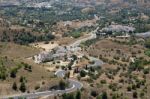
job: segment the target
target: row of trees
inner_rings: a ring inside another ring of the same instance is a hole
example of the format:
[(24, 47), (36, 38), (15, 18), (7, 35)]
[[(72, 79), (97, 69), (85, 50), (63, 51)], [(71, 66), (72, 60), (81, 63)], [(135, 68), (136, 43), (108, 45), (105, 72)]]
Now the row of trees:
[(25, 33), (27, 32), (23, 33), (19, 33), (15, 35), (13, 40), (15, 43), (22, 44), (27, 44), (37, 41), (48, 41), (54, 39), (55, 37), (51, 34), (50, 33), (38, 36), (36, 36), (30, 33)]
[(3, 32), (2, 36), (0, 38), (1, 41), (4, 42), (10, 42), (10, 41), (14, 42), (18, 44), (26, 45), (30, 43), (32, 43), (38, 41), (49, 41), (55, 38), (55, 36), (50, 33), (43, 34), (38, 36), (39, 35), (33, 35), (32, 33), (28, 32), (20, 32), (22, 33), (16, 32), (12, 34), (14, 35), (9, 35), (8, 33), (4, 32)]
[[(26, 90), (26, 86), (24, 82), (23, 81), (20, 85), (19, 89), (21, 92), (25, 92)], [(12, 86), (12, 89), (16, 91), (18, 90), (18, 87), (15, 81)]]
[[(22, 76), (20, 78), (20, 84), (21, 82), (19, 89), (21, 92), (25, 92), (26, 90), (26, 83), (25, 85), (26, 81), (26, 78)], [(16, 91), (18, 90), (18, 87), (16, 82), (14, 82), (12, 86), (12, 89)]]

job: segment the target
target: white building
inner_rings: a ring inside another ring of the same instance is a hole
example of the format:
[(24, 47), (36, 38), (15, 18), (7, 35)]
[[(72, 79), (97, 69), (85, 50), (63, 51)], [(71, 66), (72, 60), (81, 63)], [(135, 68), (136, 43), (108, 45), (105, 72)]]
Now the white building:
[(53, 58), (53, 53), (51, 52), (43, 52), (39, 54), (34, 56), (34, 59), (35, 63), (39, 63), (38, 64), (43, 62), (47, 60), (52, 60)]

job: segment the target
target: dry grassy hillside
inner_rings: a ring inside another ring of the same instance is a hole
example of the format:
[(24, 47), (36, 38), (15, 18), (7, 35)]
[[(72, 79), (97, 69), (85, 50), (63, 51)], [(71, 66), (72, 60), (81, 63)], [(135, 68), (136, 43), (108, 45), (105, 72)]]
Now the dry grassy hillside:
[[(36, 90), (46, 90), (51, 87), (55, 85), (59, 82), (59, 79), (55, 78), (53, 73), (46, 70), (43, 66), (35, 64), (34, 62), (26, 58), (29, 57), (30, 57), (40, 52), (38, 51), (40, 50), (27, 46), (19, 45), (12, 43), (4, 43), (0, 42), (0, 91), (1, 95), (7, 95), (12, 94), (21, 93), (20, 89), (19, 89), (22, 82), (20, 82), (21, 77), (23, 77), (26, 88), (26, 92), (33, 92)], [(12, 88), (14, 81), (17, 85), (17, 90), (13, 90)]]
[(12, 43), (4, 43), (0, 42), (0, 55), (3, 56), (8, 56), (10, 58), (23, 58), (30, 57), (34, 55), (39, 53), (39, 50), (38, 49), (27, 46), (19, 45)]

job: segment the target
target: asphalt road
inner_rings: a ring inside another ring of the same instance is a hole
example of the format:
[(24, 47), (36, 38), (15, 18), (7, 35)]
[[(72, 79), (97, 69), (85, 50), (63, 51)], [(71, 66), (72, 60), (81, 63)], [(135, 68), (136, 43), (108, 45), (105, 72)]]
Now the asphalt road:
[[(83, 42), (87, 41), (88, 40), (95, 39), (96, 37), (96, 31), (100, 28), (96, 28), (95, 30), (91, 32), (89, 37), (85, 38), (79, 40), (74, 42), (75, 43), (70, 44), (69, 46), (73, 48), (79, 47), (79, 45)], [(89, 64), (88, 67), (95, 67), (100, 66), (105, 63), (102, 63), (104, 62), (99, 59), (91, 56), (87, 57), (92, 61), (94, 61), (94, 64)]]
[(90, 36), (89, 37), (78, 40), (71, 44), (69, 46), (74, 48), (79, 46), (81, 43), (91, 39), (95, 39), (96, 37), (96, 32), (98, 29), (99, 28), (96, 29), (90, 33), (89, 32)]
[(89, 60), (94, 62), (94, 64), (89, 64), (88, 67), (98, 67), (104, 64), (104, 62), (97, 58), (89, 56), (88, 58), (91, 59)]
[[(8, 96), (0, 97), (0, 99), (8, 99), (12, 97), (12, 98), (17, 99), (21, 97), (24, 97), (28, 99), (34, 99), (39, 97), (48, 96), (52, 96), (65, 93), (69, 93), (78, 90), (76, 89), (81, 89), (83, 87), (82, 83), (81, 83), (77, 81), (72, 79), (68, 79), (70, 83), (71, 86), (72, 87), (64, 90), (60, 90), (48, 91), (50, 90), (41, 92), (30, 93), (16, 94), (17, 95)], [(70, 45), (71, 47), (75, 47), (74, 48), (79, 46), (81, 42), (85, 42), (84, 41), (96, 38), (96, 36), (95, 32), (96, 32), (98, 28), (96, 30), (91, 32), (91, 36), (87, 37), (88, 38), (84, 38), (82, 39), (77, 41)], [(92, 61), (94, 61), (94, 64), (90, 64), (87, 66), (99, 66), (103, 64), (104, 63), (100, 60), (96, 58), (88, 56), (90, 57), (88, 58)], [(57, 75), (57, 77), (61, 77), (62, 79), (64, 77), (65, 71), (63, 70), (59, 70), (55, 72), (55, 75)]]
[[(68, 79), (70, 83), (71, 86), (72, 87), (64, 90), (60, 90), (48, 91), (39, 92), (31, 93), (18, 94), (10, 96), (1, 97), (1, 99), (7, 99), (12, 98), (17, 99), (21, 97), (29, 99), (33, 99), (44, 96), (52, 96), (56, 95), (60, 94), (58, 95), (65, 93), (69, 93), (77, 90), (82, 88), (83, 87), (82, 83), (81, 83), (77, 81), (72, 79)], [(63, 70), (59, 70), (54, 74), (58, 76), (56, 77), (62, 77), (60, 78), (64, 77), (65, 71)]]
[[(81, 89), (83, 87), (82, 83), (79, 82), (75, 80), (71, 79), (69, 79), (70, 85), (74, 86), (74, 89)], [(54, 74), (58, 76), (56, 77), (60, 77), (63, 78), (65, 74), (65, 70), (59, 70)], [(69, 89), (65, 89), (68, 90), (69, 90)], [(71, 91), (72, 90), (70, 90), (70, 91)]]

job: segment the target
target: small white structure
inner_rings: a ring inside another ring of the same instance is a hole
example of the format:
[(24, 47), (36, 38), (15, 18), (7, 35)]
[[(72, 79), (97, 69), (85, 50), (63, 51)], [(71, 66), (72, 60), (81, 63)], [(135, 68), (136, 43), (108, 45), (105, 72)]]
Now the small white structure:
[(130, 38), (130, 35), (126, 33), (125, 35), (119, 36), (115, 36), (118, 38), (127, 39), (125, 38)]
[(49, 60), (53, 59), (53, 53), (49, 52), (43, 52), (39, 54), (34, 56), (34, 60), (36, 64), (37, 62), (38, 64), (47, 60)]

